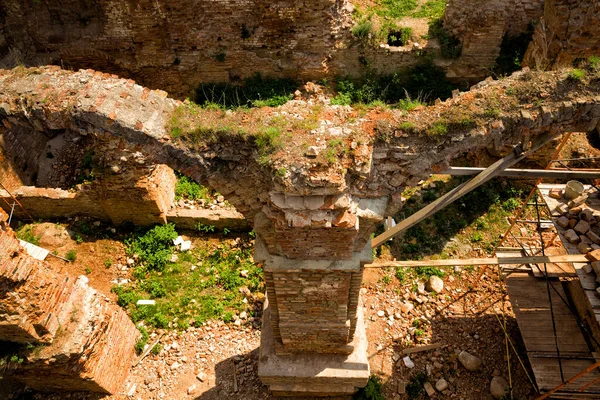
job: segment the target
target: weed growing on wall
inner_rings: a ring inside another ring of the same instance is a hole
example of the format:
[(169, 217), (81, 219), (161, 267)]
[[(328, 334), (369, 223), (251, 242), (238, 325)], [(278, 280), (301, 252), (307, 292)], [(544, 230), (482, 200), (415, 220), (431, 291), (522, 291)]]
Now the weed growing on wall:
[(177, 172), (177, 182), (175, 188), (175, 200), (179, 200), (184, 198), (196, 201), (202, 199), (207, 201), (211, 199), (211, 190), (197, 183), (191, 179)]
[(446, 58), (453, 59), (460, 57), (462, 50), (462, 45), (460, 41), (446, 30), (443, 25), (443, 19), (441, 18), (430, 21), (428, 34), (429, 38), (437, 38), (440, 43), (440, 47), (441, 55)]

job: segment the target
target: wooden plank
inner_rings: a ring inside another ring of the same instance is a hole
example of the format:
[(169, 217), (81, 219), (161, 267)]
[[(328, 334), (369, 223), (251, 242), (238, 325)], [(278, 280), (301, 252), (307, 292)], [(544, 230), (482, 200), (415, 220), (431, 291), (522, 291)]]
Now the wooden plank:
[[(508, 293), (522, 336), (532, 369), (539, 387), (543, 390), (553, 389), (562, 383), (558, 361), (558, 357), (552, 357), (556, 352), (556, 342), (561, 354), (562, 369), (566, 380), (577, 375), (595, 362), (594, 358), (575, 318), (557, 294), (566, 299), (566, 295), (560, 282), (556, 281), (549, 282), (553, 287), (551, 294), (556, 332), (555, 337), (549, 299), (545, 280), (535, 278), (527, 274), (514, 274), (506, 279)], [(581, 377), (575, 382), (563, 387), (563, 391), (575, 390), (587, 383), (592, 382), (599, 375), (596, 371)], [(589, 394), (600, 390), (600, 382), (592, 385), (586, 390)]]
[(19, 239), (19, 242), (21, 246), (25, 249), (28, 255), (32, 257), (42, 261), (46, 258), (49, 253), (49, 250), (44, 249), (31, 243), (27, 242), (23, 240)]
[(466, 259), (425, 260), (414, 260), (396, 261), (382, 262), (374, 264), (366, 264), (365, 268), (407, 267), (430, 266), (457, 266), (480, 265), (515, 265), (543, 263), (586, 262), (587, 260), (584, 254), (569, 254), (567, 255), (543, 256), (513, 257), (474, 258)]
[(513, 165), (541, 147), (557, 135), (545, 134), (537, 138), (525, 153), (512, 152), (507, 156), (499, 160), (486, 169), (471, 180), (460, 185), (435, 201), (431, 203), (407, 218), (401, 221), (394, 227), (386, 231), (372, 240), (371, 244), (373, 248), (377, 247), (393, 237), (439, 211), (471, 191), (498, 175), (500, 172)]
[[(498, 174), (497, 176), (519, 178), (538, 178), (561, 179), (571, 180), (572, 179), (600, 179), (600, 171), (589, 171), (567, 170), (553, 169), (549, 170), (535, 169), (516, 169), (508, 168)], [(440, 174), (456, 176), (466, 176), (475, 175), (485, 170), (485, 168), (471, 167), (450, 167)]]

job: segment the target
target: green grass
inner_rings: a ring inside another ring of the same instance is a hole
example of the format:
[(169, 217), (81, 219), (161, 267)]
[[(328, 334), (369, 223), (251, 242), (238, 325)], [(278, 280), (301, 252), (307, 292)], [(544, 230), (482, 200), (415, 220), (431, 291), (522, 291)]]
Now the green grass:
[(226, 109), (242, 107), (276, 107), (286, 103), (293, 98), (293, 94), (299, 85), (294, 80), (281, 78), (264, 77), (258, 73), (253, 76), (245, 79), (241, 85), (232, 85), (228, 83), (202, 83), (196, 88), (194, 101), (201, 106), (206, 107), (214, 107)]
[[(140, 262), (140, 267), (148, 271), (162, 271), (170, 259), (173, 252), (173, 240), (178, 236), (173, 224), (157, 225), (143, 234), (134, 236), (126, 240), (127, 250), (128, 257), (137, 255)], [(139, 269), (137, 272), (140, 273)]]
[(382, 17), (395, 18), (399, 18), (407, 16), (411, 14), (411, 12), (417, 8), (417, 0), (382, 0), (379, 2), (380, 6), (376, 11), (377, 14)]
[(429, 38), (437, 38), (440, 43), (440, 47), (441, 55), (446, 58), (453, 59), (460, 57), (462, 50), (462, 45), (460, 41), (446, 30), (443, 26), (443, 19), (441, 18), (430, 21), (428, 34)]
[[(522, 203), (524, 191), (529, 190), (528, 186), (517, 186), (510, 181), (500, 181), (496, 179), (476, 189), (405, 232), (403, 236), (396, 238), (390, 245), (392, 253), (398, 259), (421, 259), (426, 256), (435, 256), (441, 259), (460, 256), (449, 252), (453, 249), (450, 239), (454, 238), (459, 243), (477, 243), (477, 247), (491, 251), (498, 242), (500, 236), (508, 227), (507, 217), (511, 216)], [(415, 196), (415, 190), (402, 194), (407, 200), (401, 212), (395, 216), (395, 220), (401, 220), (409, 216), (462, 182), (464, 178), (454, 178), (446, 182), (437, 180), (435, 189), (420, 190), (421, 196)], [(409, 283), (415, 277), (416, 269), (399, 268), (395, 276), (403, 283)], [(425, 275), (434, 271), (426, 269), (420, 272)]]
[(354, 400), (386, 400), (382, 392), (383, 390), (383, 385), (381, 379), (375, 375), (371, 375), (367, 383), (366, 387), (360, 389), (353, 397)]
[(422, 5), (419, 9), (412, 14), (413, 17), (418, 18), (442, 18), (445, 12), (446, 6), (446, 0), (429, 0)]
[(385, 75), (377, 74), (370, 70), (360, 79), (337, 77), (336, 82), (336, 94), (331, 103), (339, 105), (364, 104), (374, 104), (379, 101), (388, 104), (396, 104), (399, 108), (409, 110), (416, 108), (420, 105), (438, 98), (445, 99), (451, 96), (451, 92), (456, 86), (452, 84), (446, 79), (445, 72), (440, 68), (434, 65), (431, 60), (427, 59), (417, 65), (397, 73)]
[(359, 40), (364, 42), (368, 41), (373, 31), (373, 25), (371, 21), (367, 20), (362, 20), (357, 23), (352, 29), (352, 34)]
[(19, 228), (16, 232), (16, 236), (20, 239), (33, 244), (35, 245), (39, 245), (39, 241), (41, 237), (41, 235), (35, 235), (33, 232), (34, 225), (24, 225), (23, 227)]
[(573, 70), (569, 72), (567, 79), (570, 81), (576, 82), (580, 82), (585, 76), (586, 75), (586, 71), (581, 69), (575, 68)]
[(600, 67), (600, 57), (595, 55), (594, 56), (590, 56), (588, 60), (589, 62), (590, 67), (595, 70), (599, 69)]
[(448, 123), (445, 121), (437, 121), (432, 124), (427, 128), (426, 133), (430, 136), (440, 136), (444, 135), (448, 133)]
[(387, 44), (391, 46), (403, 46), (408, 44), (413, 34), (412, 28), (408, 27), (397, 28), (392, 30), (387, 33)]
[(175, 200), (179, 200), (183, 198), (196, 201), (202, 199), (207, 201), (211, 199), (211, 190), (197, 183), (191, 179), (186, 176), (177, 173), (178, 177), (177, 182), (175, 188)]
[(65, 256), (66, 259), (71, 262), (75, 262), (77, 258), (76, 252), (75, 250), (71, 250), (67, 252)]
[[(244, 287), (251, 292), (255, 293), (263, 290), (262, 270), (252, 262), (252, 249), (243, 239), (238, 247), (231, 246), (232, 241), (224, 241), (215, 246), (207, 239), (195, 241), (192, 250), (178, 255), (177, 263), (170, 262), (170, 255), (162, 268), (149, 268), (143, 264), (137, 266), (134, 272), (135, 280), (127, 285), (113, 287), (112, 291), (117, 294), (117, 303), (126, 309), (135, 323), (143, 322), (145, 326), (156, 328), (186, 329), (191, 324), (198, 325), (209, 319), (222, 319), (230, 322), (234, 314), (245, 310), (252, 316), (252, 311), (244, 301), (244, 296), (240, 290)], [(155, 299), (155, 306), (137, 306), (136, 302), (141, 299)], [(242, 275), (243, 270), (248, 272)]]

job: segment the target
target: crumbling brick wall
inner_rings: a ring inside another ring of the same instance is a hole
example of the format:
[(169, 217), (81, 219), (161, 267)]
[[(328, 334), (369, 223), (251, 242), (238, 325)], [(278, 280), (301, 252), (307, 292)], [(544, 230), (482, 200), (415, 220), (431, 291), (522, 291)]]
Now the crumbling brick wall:
[(13, 377), (36, 389), (49, 390), (91, 391), (106, 393), (115, 393), (126, 378), (135, 354), (134, 349), (139, 333), (125, 312), (109, 302), (107, 298), (88, 286), (86, 277), (75, 278), (57, 273), (46, 263), (30, 257), (22, 247), (6, 222), (8, 215), (0, 209), (0, 340), (44, 346), (23, 350), (23, 363), (11, 363), (3, 370), (3, 374)]
[(450, 34), (459, 39), (462, 45), (461, 57), (448, 68), (448, 77), (456, 79), (463, 78), (473, 83), (485, 77), (490, 75), (490, 70), (500, 53), (500, 47), (505, 34), (514, 37), (527, 32), (533, 22), (537, 21), (543, 12), (544, 0), (449, 0), (444, 19), (444, 26)]
[(536, 27), (533, 41), (530, 45), (524, 59), (524, 65), (542, 69), (555, 69), (569, 66), (578, 58), (586, 59), (591, 56), (600, 55), (600, 2), (593, 1), (546, 0), (542, 21)]

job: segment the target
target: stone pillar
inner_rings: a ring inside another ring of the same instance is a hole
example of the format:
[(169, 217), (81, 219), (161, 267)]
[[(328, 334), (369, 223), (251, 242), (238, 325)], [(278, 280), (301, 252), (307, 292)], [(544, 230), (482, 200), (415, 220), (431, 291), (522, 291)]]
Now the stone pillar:
[(346, 194), (333, 195), (303, 196), (271, 193), (269, 205), (255, 219), (256, 242), (254, 260), (263, 264), (268, 298), (264, 312), (259, 369), (259, 377), (277, 395), (300, 394), (319, 396), (349, 394), (366, 385), (369, 375), (366, 337), (360, 304), (360, 289), (364, 265), (373, 259), (369, 240), (371, 231), (377, 222), (381, 221), (388, 198), (356, 201)]

